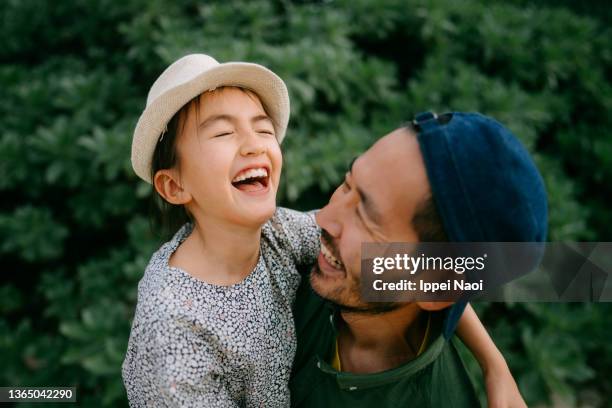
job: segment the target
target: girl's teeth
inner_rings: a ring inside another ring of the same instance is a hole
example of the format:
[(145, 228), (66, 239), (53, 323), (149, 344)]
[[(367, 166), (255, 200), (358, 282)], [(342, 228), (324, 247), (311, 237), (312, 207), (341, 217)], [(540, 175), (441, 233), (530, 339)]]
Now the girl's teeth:
[(245, 172), (241, 173), (232, 180), (232, 182), (239, 182), (250, 178), (261, 177), (267, 177), (268, 173), (266, 169), (264, 168), (258, 168), (256, 169), (250, 169)]

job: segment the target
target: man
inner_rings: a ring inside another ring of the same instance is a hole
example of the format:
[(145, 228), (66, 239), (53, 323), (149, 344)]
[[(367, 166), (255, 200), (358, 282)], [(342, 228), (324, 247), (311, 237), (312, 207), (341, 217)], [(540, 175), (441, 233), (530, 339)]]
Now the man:
[(298, 350), (294, 364), (291, 385), (293, 406), (350, 407), (473, 407), (479, 404), (465, 370), (451, 339), (466, 303), (459, 303), (446, 310), (447, 303), (367, 303), (360, 296), (361, 243), (366, 242), (408, 242), (455, 241), (459, 242), (542, 241), (546, 238), (547, 220), (547, 200), (542, 180), (527, 152), (510, 132), (498, 123), (482, 115), (457, 113), (438, 116), (428, 113), (417, 116), (413, 125), (401, 128), (383, 137), (353, 163), (343, 183), (334, 193), (328, 205), (319, 211), (316, 218), (322, 230), (321, 252), (308, 280), (303, 283), (296, 301), (295, 316), (298, 333)]

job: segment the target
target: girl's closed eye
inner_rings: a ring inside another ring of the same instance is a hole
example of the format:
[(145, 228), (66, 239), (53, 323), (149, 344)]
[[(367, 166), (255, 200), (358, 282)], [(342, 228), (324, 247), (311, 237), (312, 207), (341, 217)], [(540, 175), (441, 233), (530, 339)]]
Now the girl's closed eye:
[(216, 138), (226, 136), (233, 134), (233, 131), (224, 131), (217, 133), (213, 135), (213, 138)]
[(206, 139), (213, 139), (227, 136), (231, 135), (235, 132), (235, 128), (230, 124), (223, 121), (218, 120), (201, 128), (202, 136)]

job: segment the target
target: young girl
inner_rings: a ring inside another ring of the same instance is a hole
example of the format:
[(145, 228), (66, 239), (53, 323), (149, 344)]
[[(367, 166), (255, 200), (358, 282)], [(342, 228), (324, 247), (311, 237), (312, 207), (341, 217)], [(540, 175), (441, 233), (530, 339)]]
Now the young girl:
[[(131, 406), (288, 407), (290, 402), (288, 382), (296, 345), (292, 305), (300, 281), (299, 268), (314, 263), (320, 249), (319, 231), (311, 215), (276, 207), (275, 201), (282, 165), (280, 146), (288, 123), (289, 101), (286, 87), (280, 78), (262, 66), (246, 63), (219, 63), (209, 56), (194, 54), (181, 58), (165, 70), (152, 86), (145, 109), (135, 129), (132, 148), (132, 164), (137, 175), (152, 184), (166, 206), (165, 211), (184, 225), (152, 257), (138, 288), (138, 302), (123, 368), (123, 377)], [(501, 358), (493, 345), (482, 340), (481, 326), (475, 314), (463, 318), (460, 328), (479, 360), (485, 365)]]

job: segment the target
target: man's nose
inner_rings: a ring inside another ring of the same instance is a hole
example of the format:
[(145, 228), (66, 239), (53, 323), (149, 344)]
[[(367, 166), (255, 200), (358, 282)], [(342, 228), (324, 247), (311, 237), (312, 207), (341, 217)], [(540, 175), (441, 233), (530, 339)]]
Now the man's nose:
[(264, 144), (255, 131), (249, 129), (244, 131), (244, 139), (241, 145), (240, 150), (240, 154), (244, 156), (256, 156), (265, 153), (266, 149)]
[(338, 203), (333, 201), (333, 198), (326, 206), (321, 209), (316, 213), (315, 218), (317, 223), (320, 227), (328, 232), (331, 237), (335, 238), (339, 238), (341, 234), (342, 230), (342, 226), (340, 216), (339, 207)]

